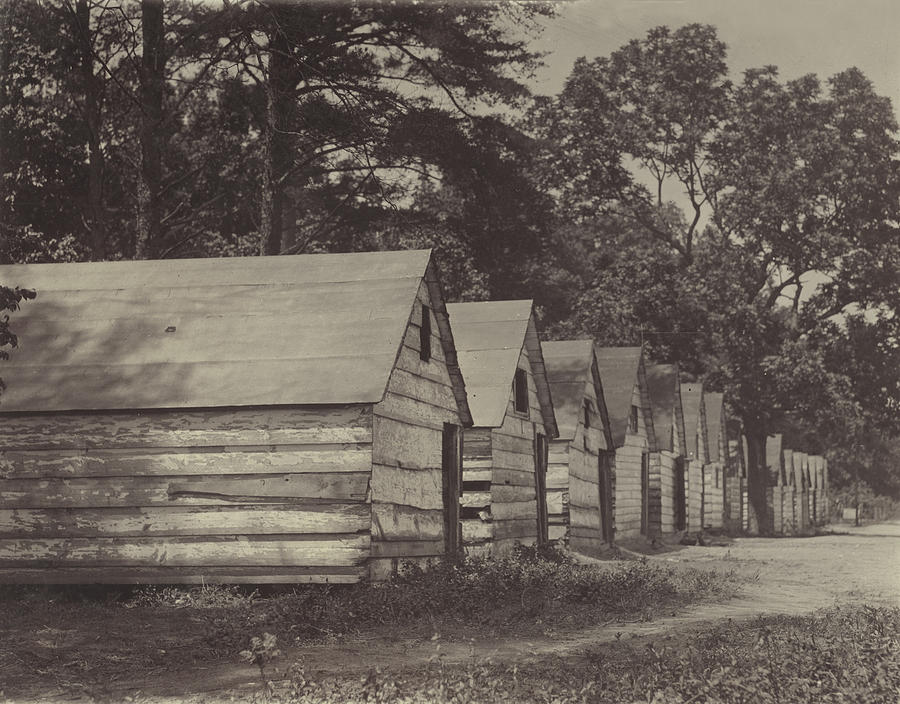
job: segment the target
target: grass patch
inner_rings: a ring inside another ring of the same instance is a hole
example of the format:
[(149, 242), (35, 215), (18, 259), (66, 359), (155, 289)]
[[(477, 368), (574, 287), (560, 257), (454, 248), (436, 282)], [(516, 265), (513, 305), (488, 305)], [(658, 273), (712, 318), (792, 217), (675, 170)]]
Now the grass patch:
[(334, 678), (317, 682), (309, 678), (300, 662), (293, 666), (290, 677), (256, 694), (257, 701), (291, 704), (346, 702), (465, 704), (479, 702), (535, 702), (580, 703), (649, 702), (653, 704), (837, 702), (868, 704), (896, 703), (900, 684), (900, 609), (862, 607), (835, 608), (817, 616), (760, 618), (748, 623), (727, 623), (698, 632), (621, 641), (596, 648), (582, 656), (512, 666), (480, 662), (456, 666), (442, 665), (438, 652), (428, 665), (393, 676), (374, 671), (362, 678)]

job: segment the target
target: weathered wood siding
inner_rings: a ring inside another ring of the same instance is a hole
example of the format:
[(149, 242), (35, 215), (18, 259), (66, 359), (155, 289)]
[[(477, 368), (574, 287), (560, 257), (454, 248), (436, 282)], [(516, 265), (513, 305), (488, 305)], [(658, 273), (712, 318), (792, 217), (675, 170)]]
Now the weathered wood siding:
[(567, 540), (570, 547), (577, 552), (588, 555), (597, 555), (608, 545), (609, 540), (604, 537), (601, 523), (600, 452), (609, 450), (603, 428), (603, 422), (593, 384), (586, 384), (584, 400), (590, 401), (589, 428), (584, 429), (584, 413), (580, 413), (573, 440), (553, 441), (550, 446), (550, 457), (548, 465), (547, 490), (551, 540)]
[(675, 524), (676, 515), (675, 468), (676, 454), (664, 450), (656, 453), (651, 453), (650, 492), (650, 523), (652, 535), (673, 533), (676, 529)]
[[(395, 572), (401, 561), (441, 556), (444, 550), (443, 461), (443, 429), (445, 423), (460, 425), (459, 412), (441, 342), (439, 330), (426, 285), (421, 283), (394, 369), (391, 374), (383, 400), (374, 406), (371, 494), (372, 513), (369, 576), (373, 579), (382, 579)], [(426, 362), (420, 359), (420, 331), (423, 305), (431, 309), (431, 358)]]
[[(533, 544), (537, 539), (538, 521), (535, 476), (535, 433), (546, 435), (541, 408), (527, 351), (523, 345), (517, 367), (526, 370), (528, 387), (529, 409), (527, 413), (516, 412), (511, 378), (506, 412), (502, 424), (495, 428), (473, 428), (465, 432), (463, 464), (463, 543), (469, 553), (484, 551), (504, 552), (516, 543)], [(561, 495), (557, 495), (555, 502), (547, 507), (550, 513), (562, 512)]]
[(3, 450), (0, 477), (0, 581), (27, 583), (117, 583), (357, 581), (369, 554), (371, 515), (366, 499), (371, 471), (372, 411), (368, 404), (225, 410), (8, 414), (0, 427), (0, 446)]
[(725, 528), (735, 533), (743, 530), (743, 514), (742, 499), (744, 484), (743, 453), (741, 445), (741, 435), (737, 424), (730, 424), (727, 443), (728, 455), (728, 462), (726, 466), (726, 481)]
[(570, 537), (569, 526), (569, 449), (572, 441), (566, 439), (558, 440), (550, 442), (548, 467), (546, 484), (548, 499), (549, 524), (548, 528), (549, 540), (555, 542), (567, 543)]
[(704, 528), (721, 528), (723, 524), (724, 500), (724, 474), (721, 462), (712, 462), (704, 466), (703, 512), (704, 520)]
[(635, 384), (632, 394), (632, 404), (638, 408), (638, 423), (637, 432), (632, 432), (631, 428), (627, 429), (624, 444), (615, 450), (615, 531), (617, 539), (638, 537), (641, 533), (642, 496), (641, 475), (642, 455), (649, 451), (649, 445), (644, 405), (639, 385)]

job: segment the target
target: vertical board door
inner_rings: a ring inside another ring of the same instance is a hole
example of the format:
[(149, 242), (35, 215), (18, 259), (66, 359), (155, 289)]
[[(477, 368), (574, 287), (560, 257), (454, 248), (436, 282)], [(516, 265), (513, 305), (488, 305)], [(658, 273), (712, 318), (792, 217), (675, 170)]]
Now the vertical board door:
[(442, 457), (444, 532), (445, 555), (455, 555), (459, 552), (461, 544), (460, 499), (462, 488), (461, 476), (462, 472), (462, 432), (458, 425), (445, 423), (443, 428)]
[(598, 456), (599, 484), (599, 505), (602, 536), (604, 541), (612, 543), (611, 506), (611, 474), (610, 469), (612, 452), (604, 451), (599, 451)]
[(641, 526), (640, 531), (642, 535), (647, 535), (649, 522), (649, 453), (642, 453), (641, 458)]
[(535, 484), (537, 503), (537, 541), (539, 545), (547, 544), (549, 537), (548, 529), (549, 522), (546, 489), (546, 477), (549, 453), (549, 444), (546, 437), (542, 434), (535, 432), (534, 452)]
[(686, 529), (686, 506), (685, 483), (685, 461), (683, 457), (676, 457), (674, 465), (675, 482), (674, 493), (675, 525), (676, 531), (682, 531)]

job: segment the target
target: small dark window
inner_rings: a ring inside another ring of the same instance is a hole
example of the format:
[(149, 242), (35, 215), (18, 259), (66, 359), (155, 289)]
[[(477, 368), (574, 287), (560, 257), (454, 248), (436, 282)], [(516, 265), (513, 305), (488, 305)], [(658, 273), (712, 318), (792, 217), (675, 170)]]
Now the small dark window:
[(589, 429), (591, 426), (590, 422), (591, 406), (590, 401), (585, 401), (583, 409), (583, 424), (585, 429)]
[(431, 359), (431, 320), (429, 307), (423, 305), (420, 327), (420, 360), (427, 362)]
[(633, 433), (638, 433), (638, 407), (633, 405), (632, 405), (630, 410), (629, 425), (629, 430)]
[(528, 397), (528, 391), (527, 374), (525, 370), (521, 369), (517, 369), (515, 373), (514, 382), (515, 411), (521, 413), (527, 413), (529, 408)]

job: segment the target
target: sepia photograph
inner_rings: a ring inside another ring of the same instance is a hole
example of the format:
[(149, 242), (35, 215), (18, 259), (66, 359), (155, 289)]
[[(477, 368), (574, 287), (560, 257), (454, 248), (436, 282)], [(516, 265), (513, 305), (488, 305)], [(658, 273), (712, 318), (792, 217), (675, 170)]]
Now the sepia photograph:
[(898, 704), (900, 694), (900, 2), (882, 0), (0, 0), (0, 704)]

